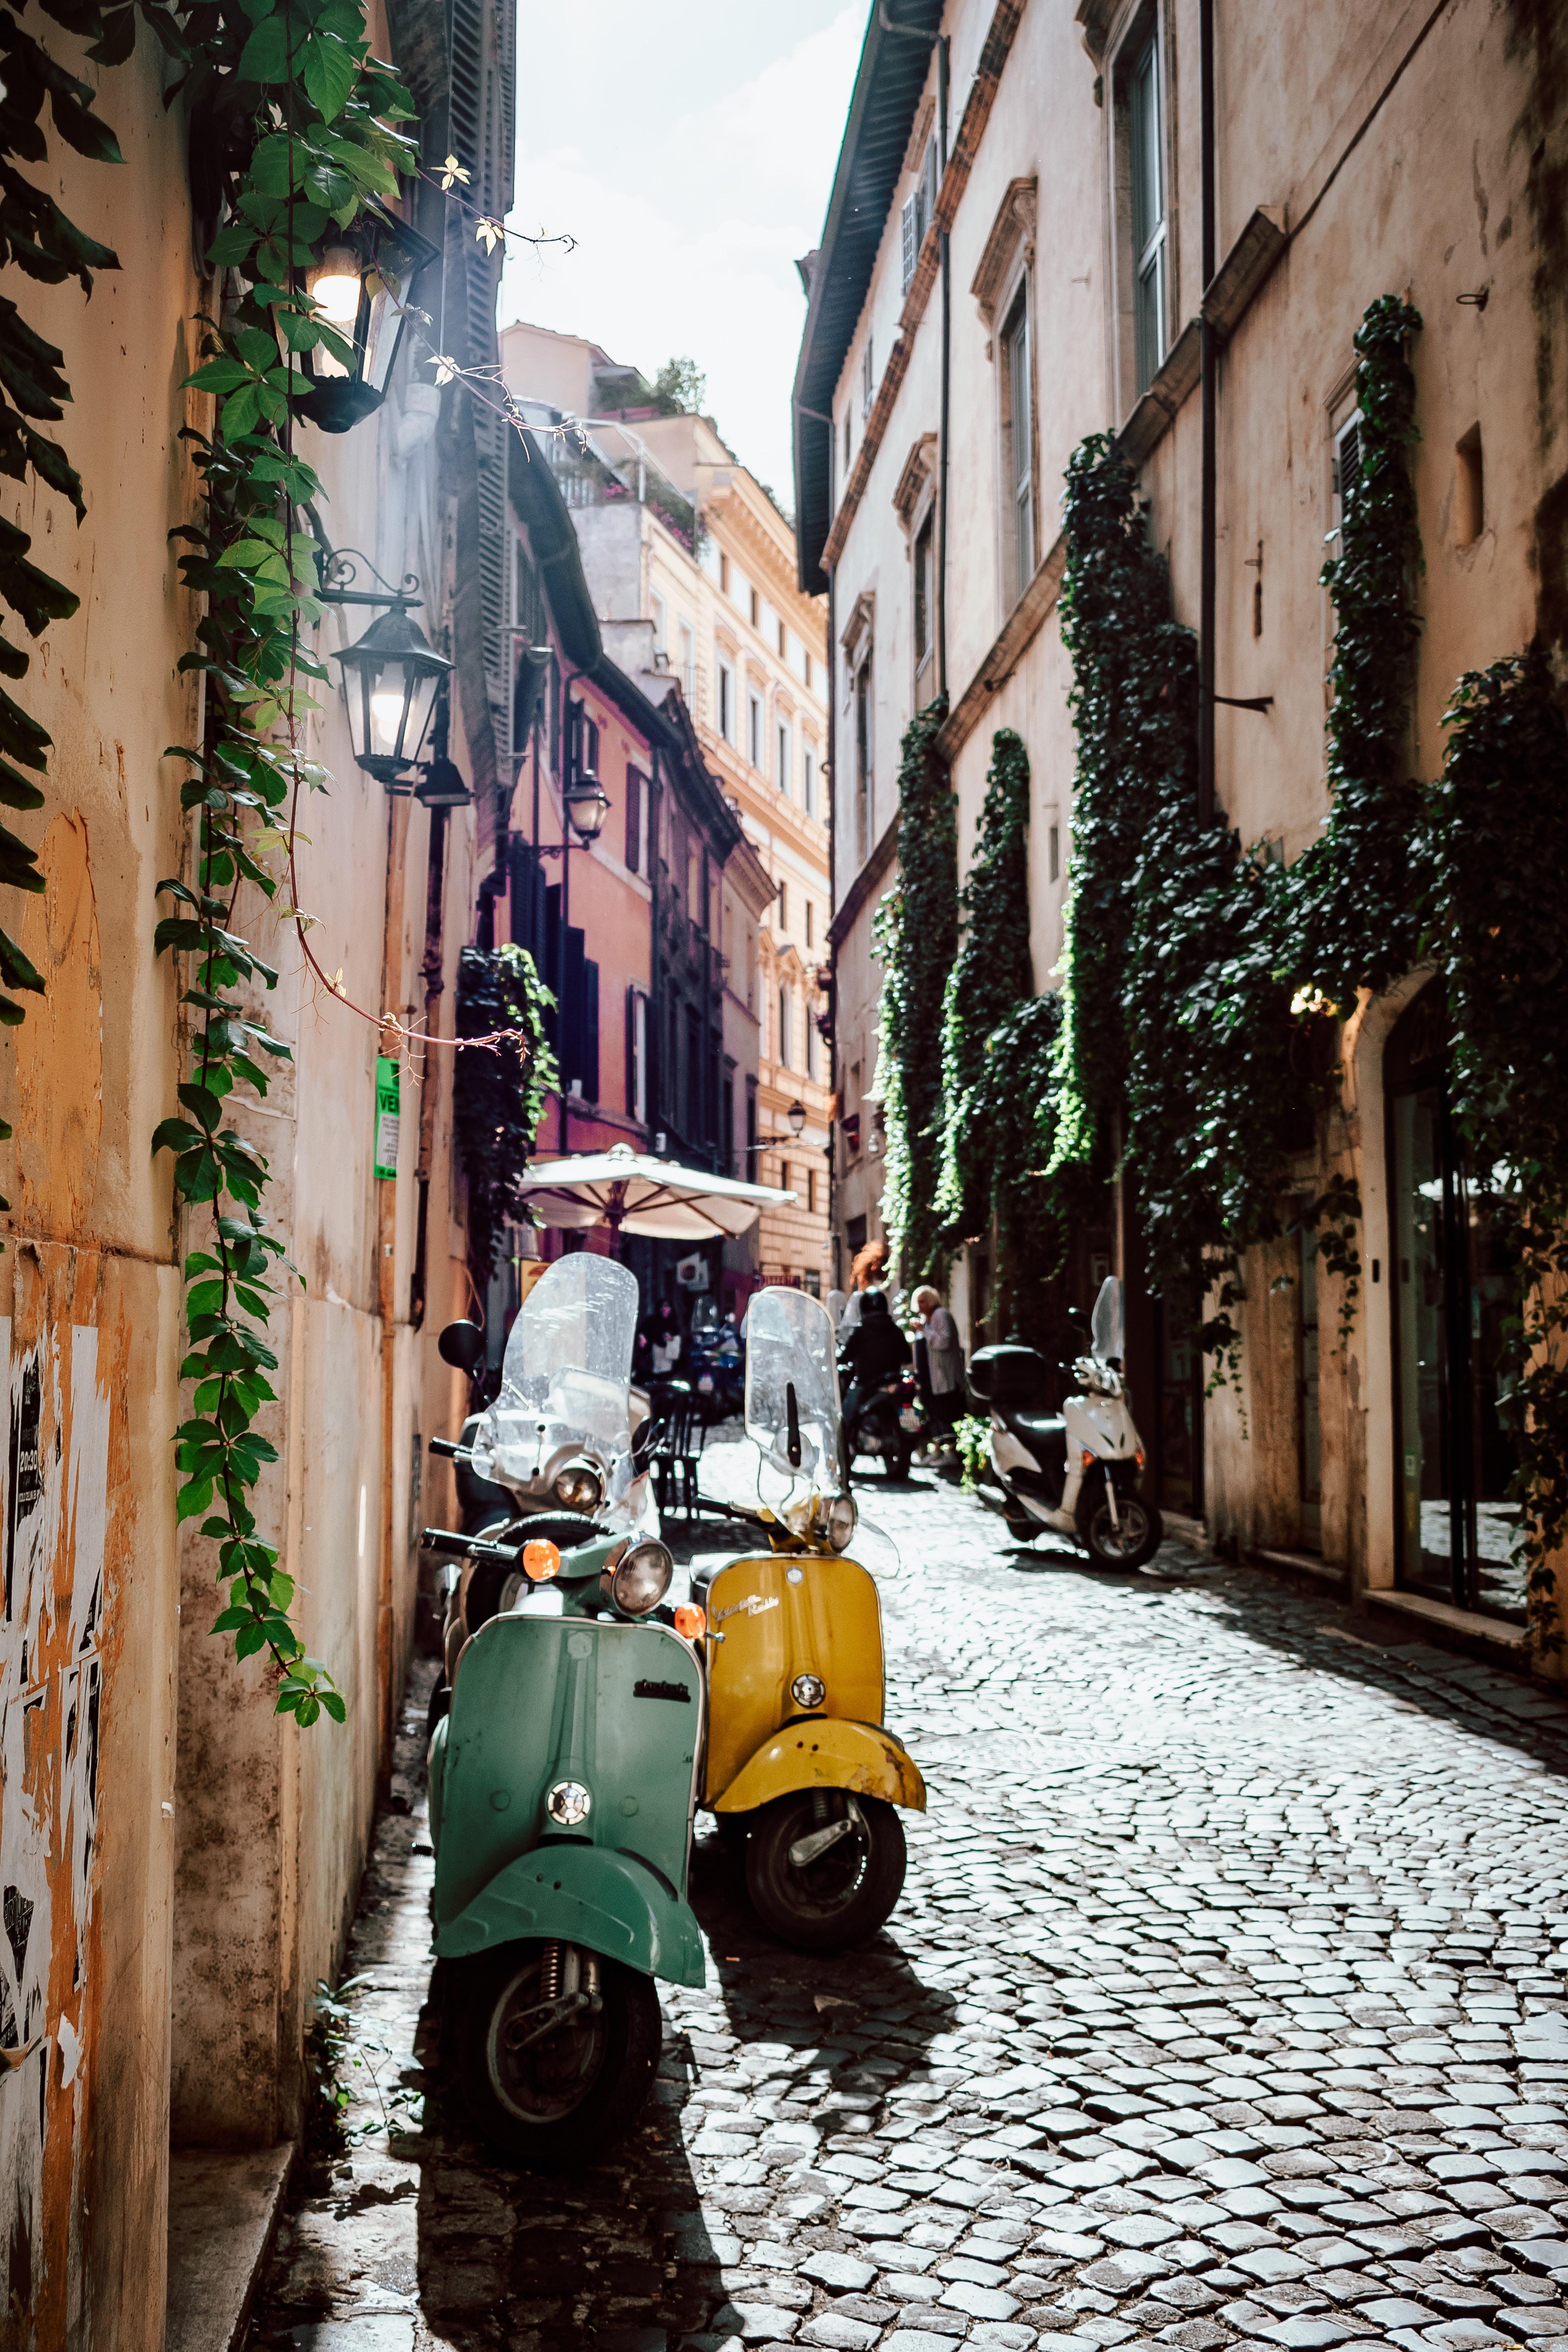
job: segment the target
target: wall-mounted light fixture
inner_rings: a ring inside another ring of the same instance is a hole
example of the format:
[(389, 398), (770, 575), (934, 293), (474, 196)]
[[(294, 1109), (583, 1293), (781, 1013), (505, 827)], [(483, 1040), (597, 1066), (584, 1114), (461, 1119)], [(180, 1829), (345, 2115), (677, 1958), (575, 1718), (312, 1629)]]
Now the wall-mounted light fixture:
[(301, 274), (304, 292), (316, 301), (323, 320), (350, 349), (347, 359), (321, 343), (299, 356), (311, 389), (299, 399), (300, 412), (328, 432), (346, 432), (380, 406), (389, 384), (416, 282), (422, 271), (439, 257), (438, 249), (408, 225), (376, 205), (368, 205), (347, 231), (331, 226), (315, 247), (311, 262)]

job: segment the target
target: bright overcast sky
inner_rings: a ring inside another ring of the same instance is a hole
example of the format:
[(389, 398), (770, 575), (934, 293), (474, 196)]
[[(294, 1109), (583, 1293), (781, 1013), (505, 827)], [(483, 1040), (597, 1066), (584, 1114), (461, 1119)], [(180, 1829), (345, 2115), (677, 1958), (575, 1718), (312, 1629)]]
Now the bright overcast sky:
[(682, 0), (658, 8), (643, 0), (575, 0), (573, 5), (520, 7), (515, 230), (569, 230), (579, 242), (571, 254), (511, 247), (499, 309), (501, 325), (519, 319), (585, 337), (651, 377), (671, 354), (689, 354), (707, 376), (706, 408), (736, 454), (793, 508), (789, 401), (805, 305), (794, 261), (818, 242), (868, 12), (867, 0), (795, 0), (785, 9), (731, 0)]

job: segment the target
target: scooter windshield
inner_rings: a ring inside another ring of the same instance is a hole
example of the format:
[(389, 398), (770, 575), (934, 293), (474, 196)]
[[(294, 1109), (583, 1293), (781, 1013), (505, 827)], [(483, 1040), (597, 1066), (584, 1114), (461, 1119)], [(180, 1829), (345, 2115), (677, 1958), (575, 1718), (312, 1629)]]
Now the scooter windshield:
[(616, 1502), (630, 1486), (630, 1374), (638, 1307), (637, 1278), (620, 1263), (584, 1252), (557, 1261), (531, 1289), (509, 1335), (500, 1393), (476, 1431), (473, 1452), (477, 1474), (525, 1488), (551, 1475), (563, 1459), (580, 1452), (598, 1458), (606, 1474), (606, 1499)]
[(754, 1294), (748, 1307), (745, 1427), (767, 1464), (801, 1486), (829, 1496), (840, 1492), (839, 1396), (832, 1321), (821, 1302), (802, 1291), (776, 1286)]
[(1124, 1359), (1124, 1286), (1121, 1278), (1108, 1276), (1103, 1282), (1093, 1310), (1091, 1328), (1091, 1344), (1093, 1356), (1102, 1364), (1121, 1363)]

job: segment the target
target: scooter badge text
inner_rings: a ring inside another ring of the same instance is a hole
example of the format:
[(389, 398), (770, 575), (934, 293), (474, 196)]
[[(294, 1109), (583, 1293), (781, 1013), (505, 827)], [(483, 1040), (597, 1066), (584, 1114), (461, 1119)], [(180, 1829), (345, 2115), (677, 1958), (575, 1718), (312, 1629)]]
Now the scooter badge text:
[(778, 1595), (765, 1597), (752, 1593), (725, 1609), (716, 1612), (713, 1621), (716, 1624), (737, 1613), (745, 1613), (752, 1618), (779, 1607), (780, 1602)]

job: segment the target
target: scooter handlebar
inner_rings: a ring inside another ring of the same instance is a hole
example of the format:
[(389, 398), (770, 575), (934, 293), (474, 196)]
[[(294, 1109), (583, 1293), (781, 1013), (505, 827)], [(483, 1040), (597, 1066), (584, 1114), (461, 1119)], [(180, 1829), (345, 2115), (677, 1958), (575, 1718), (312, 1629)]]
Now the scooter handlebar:
[(472, 1461), (473, 1455), (472, 1449), (447, 1439), (434, 1437), (427, 1442), (427, 1450), (431, 1454), (460, 1461)]
[(471, 1555), (479, 1559), (515, 1560), (521, 1549), (518, 1545), (504, 1544), (445, 1529), (426, 1528), (422, 1531), (420, 1549), (428, 1552), (443, 1552), (464, 1557)]

